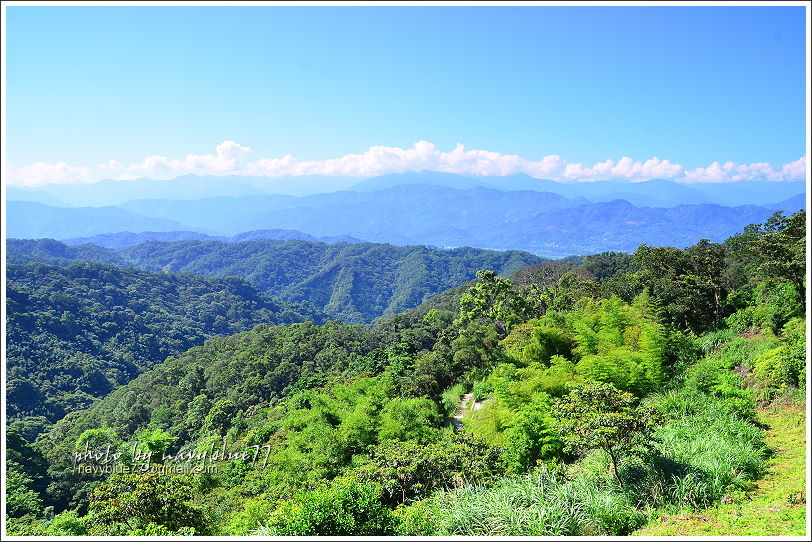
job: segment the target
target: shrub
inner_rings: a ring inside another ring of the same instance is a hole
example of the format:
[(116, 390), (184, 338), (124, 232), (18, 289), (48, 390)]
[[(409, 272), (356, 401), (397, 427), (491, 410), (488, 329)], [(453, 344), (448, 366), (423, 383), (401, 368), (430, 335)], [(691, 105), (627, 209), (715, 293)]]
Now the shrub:
[(441, 397), (444, 411), (447, 416), (451, 416), (455, 413), (459, 406), (462, 396), (466, 390), (464, 383), (458, 383), (444, 391)]
[(77, 512), (73, 510), (68, 510), (56, 515), (47, 527), (46, 531), (48, 535), (69, 536), (81, 536), (89, 534), (87, 526), (82, 518), (78, 517)]
[(394, 512), (398, 519), (398, 535), (407, 536), (428, 536), (437, 535), (440, 529), (440, 518), (441, 510), (433, 499), (425, 499), (416, 502), (408, 506), (398, 506)]
[(258, 530), (254, 534), (277, 536), (379, 536), (396, 534), (397, 518), (380, 500), (380, 486), (376, 484), (357, 485), (345, 482), (338, 482), (327, 488), (315, 490), (298, 494), (294, 499), (285, 502), (273, 512), (266, 527)]

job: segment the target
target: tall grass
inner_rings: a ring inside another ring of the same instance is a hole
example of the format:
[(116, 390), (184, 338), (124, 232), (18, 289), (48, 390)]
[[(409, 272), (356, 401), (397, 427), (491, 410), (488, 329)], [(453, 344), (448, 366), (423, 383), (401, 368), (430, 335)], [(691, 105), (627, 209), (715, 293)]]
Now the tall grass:
[(462, 396), (467, 392), (467, 386), (463, 383), (458, 383), (443, 392), (441, 397), (444, 410), (447, 416), (451, 416), (455, 414), (461, 401)]
[(628, 482), (627, 489), (636, 494), (639, 506), (680, 508), (704, 506), (720, 500), (724, 495), (747, 489), (765, 470), (767, 453), (762, 430), (729, 406), (728, 401), (691, 390), (667, 391), (653, 399), (667, 420), (655, 433), (656, 445), (660, 455), (650, 462), (628, 461), (621, 466), (621, 474)]
[(428, 514), (432, 514), (435, 520), (427, 524), (423, 516), (419, 522), (412, 516), (410, 525), (420, 525), (423, 532), (412, 531), (405, 525), (404, 534), (523, 536), (588, 535), (625, 535), (645, 523), (645, 517), (633, 507), (627, 496), (615, 486), (580, 478), (571, 481), (542, 467), (528, 475), (504, 478), (492, 488), (469, 486), (450, 493), (434, 495), (432, 505), (422, 504)]

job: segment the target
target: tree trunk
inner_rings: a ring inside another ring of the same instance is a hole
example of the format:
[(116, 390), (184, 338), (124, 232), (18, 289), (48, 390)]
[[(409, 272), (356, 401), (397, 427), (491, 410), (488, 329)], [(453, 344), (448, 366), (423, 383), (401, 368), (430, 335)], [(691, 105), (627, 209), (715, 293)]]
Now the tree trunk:
[(624, 488), (623, 483), (619, 475), (616, 457), (611, 447), (607, 447), (607, 451), (610, 456), (611, 460), (611, 464), (614, 475), (618, 482), (621, 488)]

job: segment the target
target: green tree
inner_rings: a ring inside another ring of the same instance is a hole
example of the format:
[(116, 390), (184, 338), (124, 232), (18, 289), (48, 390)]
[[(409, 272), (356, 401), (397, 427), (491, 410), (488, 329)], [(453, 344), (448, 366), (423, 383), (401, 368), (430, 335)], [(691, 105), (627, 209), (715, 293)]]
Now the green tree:
[(512, 327), (528, 318), (532, 313), (532, 306), (527, 299), (513, 289), (510, 280), (499, 277), (492, 270), (479, 270), (477, 274), (478, 282), (460, 297), (459, 316), (455, 324), (462, 327), (474, 322), (488, 322), (492, 324), (499, 339), (506, 337)]
[(151, 522), (173, 531), (177, 531), (183, 528), (194, 528), (197, 534), (206, 534), (207, 528), (202, 511), (191, 503), (192, 497), (192, 487), (189, 481), (180, 477), (154, 472), (143, 474), (116, 474), (91, 492), (89, 509), (95, 523), (110, 527), (117, 523), (124, 523), (129, 529), (146, 528)]
[(150, 463), (162, 463), (164, 454), (166, 453), (170, 446), (178, 438), (161, 429), (146, 429), (138, 434), (136, 438), (145, 451), (150, 452)]
[(574, 451), (583, 451), (593, 449), (601, 449), (609, 455), (613, 473), (622, 488), (623, 483), (618, 472), (618, 460), (622, 455), (649, 451), (652, 444), (652, 434), (656, 422), (653, 412), (636, 405), (637, 401), (632, 394), (620, 391), (611, 384), (600, 382), (588, 382), (577, 386), (566, 396), (556, 401), (553, 406), (553, 414), (557, 422), (557, 428), (568, 449)]
[(380, 486), (376, 484), (357, 485), (344, 482), (335, 482), (330, 487), (301, 493), (291, 500), (285, 502), (271, 514), (270, 525), (260, 533), (277, 536), (383, 536), (396, 534), (397, 519), (380, 500)]
[(42, 512), (43, 505), (42, 500), (38, 494), (31, 489), (32, 481), (23, 471), (20, 465), (14, 462), (8, 462), (6, 466), (6, 511), (9, 517), (17, 518), (29, 514), (37, 516)]
[(806, 259), (806, 210), (801, 210), (789, 217), (784, 216), (782, 212), (776, 212), (763, 224), (756, 224), (745, 227), (744, 232), (730, 239), (726, 243), (730, 248), (733, 261), (744, 265), (745, 273), (756, 279), (782, 279), (791, 283), (801, 299), (805, 299)]

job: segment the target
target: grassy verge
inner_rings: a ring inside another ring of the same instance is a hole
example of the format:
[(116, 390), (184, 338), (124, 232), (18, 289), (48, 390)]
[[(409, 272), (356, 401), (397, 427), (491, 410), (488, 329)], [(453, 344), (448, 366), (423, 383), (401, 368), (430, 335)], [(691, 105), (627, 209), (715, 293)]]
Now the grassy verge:
[(725, 499), (726, 502), (698, 511), (674, 515), (665, 515), (654, 519), (634, 535), (651, 536), (731, 535), (794, 536), (805, 535), (806, 509), (805, 499), (806, 457), (805, 413), (801, 409), (785, 406), (773, 406), (758, 413), (759, 421), (768, 427), (765, 437), (768, 446), (773, 452), (766, 475), (759, 481), (754, 489), (746, 494)]

